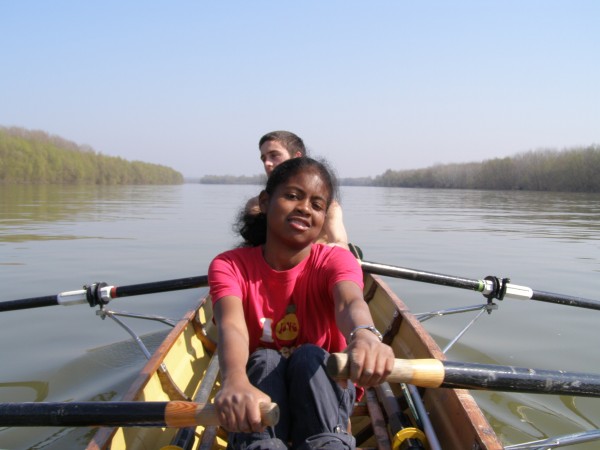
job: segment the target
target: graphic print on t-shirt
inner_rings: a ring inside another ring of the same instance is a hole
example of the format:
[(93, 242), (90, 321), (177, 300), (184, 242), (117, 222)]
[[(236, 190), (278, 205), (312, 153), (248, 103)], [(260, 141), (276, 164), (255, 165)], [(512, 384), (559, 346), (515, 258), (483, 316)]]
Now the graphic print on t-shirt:
[(293, 303), (286, 308), (286, 314), (277, 324), (275, 330), (275, 336), (281, 343), (287, 346), (293, 345), (293, 344), (299, 333), (299, 323), (296, 314), (296, 308)]

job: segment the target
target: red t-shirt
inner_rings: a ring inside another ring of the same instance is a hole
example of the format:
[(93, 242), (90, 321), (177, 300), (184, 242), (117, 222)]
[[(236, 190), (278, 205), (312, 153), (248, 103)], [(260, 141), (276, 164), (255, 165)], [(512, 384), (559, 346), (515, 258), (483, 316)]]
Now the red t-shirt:
[(295, 267), (285, 271), (275, 271), (264, 260), (261, 247), (239, 248), (222, 253), (213, 260), (209, 268), (208, 276), (213, 305), (225, 296), (236, 296), (242, 300), (249, 336), (249, 349), (251, 353), (258, 348), (272, 348), (284, 352), (306, 343), (312, 343), (332, 353), (342, 351), (346, 346), (345, 338), (337, 327), (334, 314), (333, 286), (340, 281), (354, 281), (362, 290), (363, 284), (362, 271), (357, 261), (349, 251), (340, 247), (313, 244), (310, 255)]

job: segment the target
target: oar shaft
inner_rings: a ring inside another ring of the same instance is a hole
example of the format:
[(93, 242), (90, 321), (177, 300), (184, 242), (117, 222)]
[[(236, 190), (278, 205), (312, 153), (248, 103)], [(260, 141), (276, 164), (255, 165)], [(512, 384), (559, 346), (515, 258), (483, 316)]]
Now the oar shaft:
[(470, 279), (418, 270), (387, 265), (365, 261), (361, 261), (361, 265), (364, 271), (374, 274), (411, 280), (471, 290), (479, 292), (483, 291), (485, 284), (483, 281), (479, 280)]
[[(405, 383), (423, 387), (440, 387), (517, 392), (542, 393), (557, 395), (600, 397), (600, 375), (584, 373), (533, 369), (508, 366), (442, 361), (434, 359), (396, 359), (393, 370), (387, 379), (388, 382)], [(328, 372), (335, 378), (348, 378), (350, 371), (349, 359), (346, 353), (336, 353), (331, 355), (327, 363)]]
[[(485, 295), (490, 294), (493, 290), (493, 282), (487, 279), (483, 280), (478, 280), (418, 270), (387, 265), (365, 261), (361, 261), (361, 265), (364, 271), (369, 273), (446, 286), (470, 290), (483, 293)], [(541, 291), (537, 291), (525, 286), (518, 285), (507, 282), (504, 286), (505, 289), (503, 297), (523, 300), (533, 300), (578, 307), (597, 310), (600, 310), (600, 301), (578, 297)]]
[(531, 299), (534, 300), (570, 306), (574, 306), (591, 309), (600, 310), (600, 302), (593, 300), (578, 297), (533, 290), (532, 293)]
[[(103, 283), (98, 289), (83, 289), (72, 291), (64, 292), (54, 295), (45, 296), (0, 302), (0, 312), (35, 308), (49, 306), (62, 305), (67, 306), (76, 304), (99, 304), (101, 299), (105, 304), (109, 299), (187, 289), (208, 286), (208, 278), (206, 274), (201, 276), (191, 277), (122, 286), (107, 286)], [(95, 295), (101, 296), (97, 303), (94, 303)], [(90, 303), (90, 295), (92, 295), (92, 299)]]
[[(142, 426), (179, 427), (210, 426), (218, 426), (219, 422), (214, 405), (180, 401), (169, 402), (97, 402), (39, 403), (34, 402), (22, 403), (0, 403), (0, 426), (71, 426), (75, 427), (86, 426), (119, 426), (123, 427)], [(275, 403), (260, 405), (263, 424), (267, 426), (274, 426), (279, 421), (279, 409)]]
[(111, 298), (116, 298), (156, 293), (194, 288), (208, 286), (208, 278), (207, 274), (202, 276), (190, 277), (177, 279), (154, 282), (125, 286), (114, 287), (111, 292)]
[(58, 305), (58, 300), (56, 295), (50, 295), (52, 296), (47, 296), (31, 298), (1, 302), (0, 305), (0, 312), (34, 308), (50, 306)]
[(518, 392), (576, 396), (600, 397), (600, 375), (593, 374), (525, 368), (519, 367), (465, 363), (459, 362), (443, 361), (444, 369), (444, 379), (442, 387)]

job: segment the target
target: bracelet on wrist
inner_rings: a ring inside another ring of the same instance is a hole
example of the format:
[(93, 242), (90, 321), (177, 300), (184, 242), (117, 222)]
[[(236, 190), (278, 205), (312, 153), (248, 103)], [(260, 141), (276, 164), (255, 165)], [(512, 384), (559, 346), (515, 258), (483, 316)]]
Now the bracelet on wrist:
[(381, 342), (383, 341), (383, 337), (382, 335), (374, 326), (370, 325), (362, 325), (355, 327), (352, 331), (349, 336), (349, 344), (354, 339), (356, 332), (362, 329), (368, 330), (369, 331), (373, 333), (379, 340)]

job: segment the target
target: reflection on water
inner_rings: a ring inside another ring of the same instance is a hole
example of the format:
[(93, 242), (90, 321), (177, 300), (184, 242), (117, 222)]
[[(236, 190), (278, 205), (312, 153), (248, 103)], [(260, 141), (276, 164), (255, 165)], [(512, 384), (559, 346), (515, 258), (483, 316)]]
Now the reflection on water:
[(559, 237), (563, 239), (600, 239), (600, 194), (562, 193), (510, 191), (458, 191), (454, 190), (404, 189), (384, 188), (382, 193), (384, 201), (379, 206), (379, 213), (385, 216), (392, 211), (405, 214), (417, 214), (421, 218), (435, 222), (442, 217), (451, 217), (453, 222), (430, 226), (430, 230), (444, 232), (452, 230), (506, 234), (515, 233), (526, 233), (534, 238)]
[(100, 237), (86, 235), (52, 234), (52, 229), (62, 230), (65, 224), (85, 221), (102, 222), (121, 220), (142, 220), (148, 217), (167, 214), (170, 209), (177, 208), (178, 204), (173, 202), (173, 192), (182, 188), (178, 186), (104, 186), (86, 185), (82, 186), (58, 185), (21, 186), (7, 185), (0, 190), (0, 199), (2, 206), (0, 217), (0, 242), (25, 242), (29, 241), (85, 239)]
[[(488, 411), (497, 411), (493, 414), (485, 414), (491, 425), (503, 441), (512, 443), (523, 442), (550, 437), (570, 434), (576, 431), (598, 429), (598, 424), (591, 421), (577, 407), (577, 401), (568, 400), (573, 403), (567, 408), (563, 408), (560, 403), (564, 398), (571, 399), (573, 397), (560, 397), (556, 398), (546, 395), (532, 395), (526, 396), (517, 394), (497, 393), (488, 393), (477, 391), (474, 396), (481, 407)], [(584, 445), (568, 448), (598, 448), (598, 442)]]
[[(18, 382), (0, 383), (0, 398), (5, 402), (46, 401), (50, 402), (81, 401), (113, 401), (119, 399), (137, 375), (138, 370), (146, 360), (136, 344), (131, 339), (93, 348), (66, 364), (46, 381)], [(34, 434), (26, 428), (8, 428), (0, 429), (0, 448), (32, 448), (45, 449), (84, 448), (94, 433), (94, 428), (39, 427)], [(141, 336), (142, 340), (151, 353), (155, 351), (170, 330), (167, 329)]]
[[(44, 401), (47, 397), (49, 390), (49, 383), (46, 381), (20, 381), (18, 382), (8, 382), (0, 383), (0, 393), (4, 389), (10, 389), (11, 394), (15, 396), (16, 400), (14, 401), (30, 401), (37, 402)], [(24, 400), (29, 398), (31, 400)]]
[[(21, 233), (16, 233), (15, 235), (15, 230), (11, 230), (3, 227), (3, 229), (0, 235), (0, 242), (11, 242), (15, 243), (33, 241), (53, 241), (83, 239), (90, 238), (101, 239), (101, 237), (95, 236), (86, 236), (64, 235), (44, 235)], [(1, 235), (6, 231), (7, 235)]]

